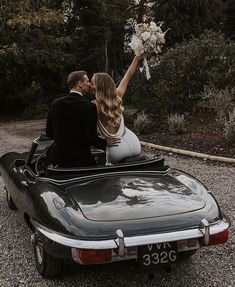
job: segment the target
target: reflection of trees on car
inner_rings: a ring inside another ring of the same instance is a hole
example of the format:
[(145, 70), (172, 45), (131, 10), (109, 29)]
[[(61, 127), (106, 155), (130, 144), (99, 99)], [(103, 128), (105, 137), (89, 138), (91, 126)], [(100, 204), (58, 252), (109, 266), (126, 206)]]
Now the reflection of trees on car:
[(99, 182), (94, 186), (94, 190), (92, 187), (88, 190), (84, 190), (80, 187), (78, 186), (74, 188), (71, 189), (75, 190), (76, 188), (76, 198), (82, 203), (80, 204), (89, 205), (96, 204), (100, 202), (102, 203), (111, 202), (115, 200), (119, 197), (118, 201), (123, 202), (128, 205), (145, 204), (146, 204), (148, 200), (143, 197), (144, 196), (134, 194), (128, 195), (126, 191), (127, 186), (122, 182), (120, 178), (115, 179), (115, 181), (113, 177), (109, 180), (106, 180), (106, 182)]
[(97, 180), (95, 185), (90, 184), (89, 189), (86, 186), (80, 185), (73, 186), (70, 190), (76, 193), (76, 198), (81, 204), (86, 205), (91, 205), (101, 203), (106, 203), (114, 201), (131, 206), (138, 205), (136, 204), (150, 205), (154, 202), (153, 197), (157, 199), (159, 195), (159, 202), (163, 196), (166, 198), (171, 194), (176, 194), (179, 199), (183, 196), (187, 195), (191, 198), (197, 198), (190, 189), (185, 186), (182, 186), (181, 182), (176, 182), (174, 178), (169, 177), (165, 180), (161, 178), (156, 177), (156, 179), (149, 181), (147, 177), (144, 177), (140, 179), (130, 176), (125, 182), (118, 178), (103, 179), (98, 181)]

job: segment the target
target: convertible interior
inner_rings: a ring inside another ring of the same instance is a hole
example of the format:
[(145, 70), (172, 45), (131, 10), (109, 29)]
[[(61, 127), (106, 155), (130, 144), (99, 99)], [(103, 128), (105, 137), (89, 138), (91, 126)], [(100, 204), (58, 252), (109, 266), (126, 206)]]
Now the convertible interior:
[(133, 157), (129, 157), (122, 160), (117, 164), (108, 166), (105, 165), (106, 161), (106, 155), (104, 151), (98, 149), (92, 148), (92, 153), (95, 159), (97, 164), (96, 166), (82, 167), (68, 167), (64, 168), (60, 167), (46, 166), (46, 153), (53, 141), (48, 138), (43, 134), (41, 136), (33, 141), (30, 151), (21, 155), (21, 158), (15, 161), (15, 166), (26, 166), (30, 168), (32, 172), (38, 176), (56, 179), (67, 179), (80, 176), (92, 175), (104, 173), (116, 172), (120, 172), (130, 170), (141, 170), (145, 169), (149, 171), (164, 171), (168, 170), (168, 166), (164, 165), (164, 158), (159, 156), (149, 156), (145, 154), (141, 154)]

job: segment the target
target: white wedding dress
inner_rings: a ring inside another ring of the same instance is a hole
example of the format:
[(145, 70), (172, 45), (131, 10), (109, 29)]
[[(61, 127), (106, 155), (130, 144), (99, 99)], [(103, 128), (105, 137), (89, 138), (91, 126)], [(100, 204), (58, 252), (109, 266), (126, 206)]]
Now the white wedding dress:
[(139, 139), (137, 137), (132, 131), (125, 127), (124, 123), (124, 119), (122, 115), (121, 118), (120, 125), (118, 131), (114, 134), (109, 133), (105, 128), (101, 122), (102, 121), (98, 120), (97, 127), (99, 133), (102, 138), (119, 138), (121, 141), (118, 146), (111, 147), (107, 147), (106, 150), (106, 165), (109, 165), (117, 163), (123, 159), (129, 157), (135, 156), (140, 154), (141, 150), (141, 147)]

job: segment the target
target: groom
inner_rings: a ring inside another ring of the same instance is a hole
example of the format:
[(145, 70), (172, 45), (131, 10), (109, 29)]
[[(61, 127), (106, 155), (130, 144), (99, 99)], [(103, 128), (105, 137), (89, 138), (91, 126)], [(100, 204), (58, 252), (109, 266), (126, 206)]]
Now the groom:
[(48, 137), (54, 140), (54, 142), (48, 153), (47, 163), (64, 167), (69, 167), (90, 166), (96, 164), (91, 152), (91, 146), (105, 150), (107, 146), (117, 146), (121, 140), (117, 139), (109, 139), (107, 140), (99, 138), (97, 134), (97, 110), (95, 104), (91, 103), (85, 99), (84, 95), (89, 92), (91, 86), (86, 71), (75, 71), (70, 73), (66, 81), (71, 92), (66, 96), (54, 100), (49, 111), (46, 126), (46, 133)]

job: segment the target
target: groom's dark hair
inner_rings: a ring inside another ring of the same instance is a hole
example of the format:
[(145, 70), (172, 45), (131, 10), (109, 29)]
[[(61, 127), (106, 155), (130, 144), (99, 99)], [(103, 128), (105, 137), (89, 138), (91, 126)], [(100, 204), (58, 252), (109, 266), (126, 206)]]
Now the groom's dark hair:
[(70, 90), (80, 81), (84, 81), (83, 80), (84, 75), (87, 75), (87, 72), (85, 71), (74, 71), (70, 73), (67, 78), (67, 83)]

